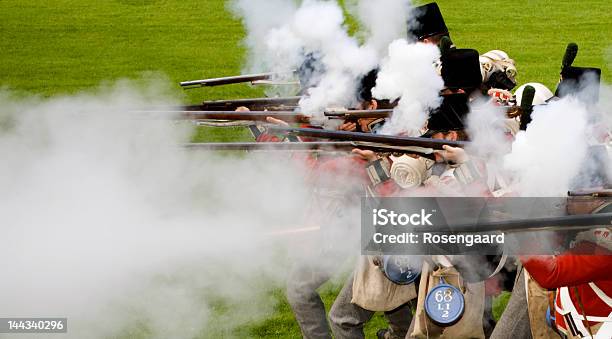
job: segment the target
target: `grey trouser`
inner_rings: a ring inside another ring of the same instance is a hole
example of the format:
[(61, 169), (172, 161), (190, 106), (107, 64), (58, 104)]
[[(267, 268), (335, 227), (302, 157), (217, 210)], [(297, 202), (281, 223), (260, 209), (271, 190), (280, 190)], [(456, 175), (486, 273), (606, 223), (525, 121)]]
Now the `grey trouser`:
[(519, 274), (517, 274), (512, 293), (506, 308), (497, 323), (491, 335), (490, 339), (523, 338), (528, 339), (532, 337), (531, 333), (529, 316), (528, 312), (527, 297), (525, 287), (525, 283), (524, 270), (519, 266)]
[[(339, 294), (336, 299), (330, 311), (330, 320), (333, 333), (336, 339), (345, 339), (343, 338), (354, 339), (365, 338), (363, 328), (366, 322), (370, 320), (375, 312), (364, 309), (356, 305), (351, 303), (352, 295), (353, 275), (351, 275)], [(389, 324), (389, 338), (399, 338), (403, 339), (406, 335), (412, 319), (411, 303), (409, 302), (392, 311), (384, 312)]]
[(305, 339), (331, 339), (331, 332), (327, 320), (324, 304), (317, 291), (320, 286), (330, 279), (331, 273), (325, 269), (304, 263), (294, 265), (289, 275), (287, 283), (287, 298)]

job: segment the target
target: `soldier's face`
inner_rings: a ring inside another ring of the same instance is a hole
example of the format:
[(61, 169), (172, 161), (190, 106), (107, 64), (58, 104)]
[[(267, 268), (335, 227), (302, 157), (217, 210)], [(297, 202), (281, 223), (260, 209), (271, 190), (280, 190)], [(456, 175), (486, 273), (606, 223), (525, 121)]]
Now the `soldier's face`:
[[(457, 132), (455, 131), (450, 131), (446, 133), (440, 132), (433, 134), (431, 138), (434, 139), (442, 139), (452, 141), (456, 141), (458, 137)], [(445, 160), (441, 155), (440, 153), (434, 153), (436, 163), (437, 162), (444, 162)]]
[(378, 106), (377, 105), (377, 101), (373, 99), (369, 101), (364, 101), (360, 102), (357, 108), (361, 110), (376, 110)]
[(420, 42), (428, 44), (431, 44), (438, 45), (444, 36), (444, 35), (439, 34), (437, 35), (436, 35), (422, 39)]
[(420, 42), (427, 44), (432, 44), (437, 45), (439, 43), (439, 39), (438, 39), (434, 37), (429, 37), (431, 38), (425, 38)]
[(451, 131), (444, 133), (445, 132), (440, 132), (433, 134), (431, 138), (434, 139), (442, 139), (452, 141), (457, 141), (458, 135), (456, 131)]

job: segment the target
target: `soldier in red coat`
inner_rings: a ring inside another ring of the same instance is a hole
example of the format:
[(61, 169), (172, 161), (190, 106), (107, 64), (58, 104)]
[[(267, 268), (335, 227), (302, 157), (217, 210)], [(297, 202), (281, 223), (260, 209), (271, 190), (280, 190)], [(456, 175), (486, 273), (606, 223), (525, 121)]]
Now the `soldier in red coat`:
[(542, 287), (554, 291), (554, 303), (550, 312), (554, 315), (554, 324), (557, 330), (569, 338), (612, 338), (612, 230), (608, 228), (599, 228), (579, 233), (575, 240), (575, 246), (566, 253), (554, 256), (527, 256), (520, 258), (524, 266), (534, 280)]

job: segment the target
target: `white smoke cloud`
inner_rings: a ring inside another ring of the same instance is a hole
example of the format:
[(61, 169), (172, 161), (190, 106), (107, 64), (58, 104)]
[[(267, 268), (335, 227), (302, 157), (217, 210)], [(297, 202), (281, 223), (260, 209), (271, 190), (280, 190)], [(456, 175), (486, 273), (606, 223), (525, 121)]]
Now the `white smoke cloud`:
[(612, 86), (607, 84), (603, 84), (600, 88), (600, 95), (598, 103), (596, 107), (598, 111), (602, 121), (607, 131), (612, 131)]
[(364, 37), (365, 44), (373, 48), (378, 52), (380, 57), (385, 56), (390, 43), (398, 39), (407, 38), (408, 23), (412, 13), (412, 5), (410, 0), (355, 0), (350, 3), (352, 6), (352, 12), (356, 13), (357, 18), (361, 24), (361, 33)]
[(321, 53), (321, 61), (324, 66), (325, 72), (317, 86), (309, 90), (306, 97), (300, 101), (300, 107), (306, 114), (320, 114), (323, 110), (331, 105), (342, 106), (353, 106), (356, 102), (356, 95), (361, 77), (376, 67), (378, 60), (375, 49), (365, 46), (360, 46), (357, 40), (349, 35), (344, 24), (344, 18), (342, 10), (335, 1), (324, 2), (326, 1), (306, 0), (296, 14), (294, 29), (295, 34), (302, 40), (308, 51), (316, 51)]
[(380, 99), (400, 100), (391, 119), (383, 127), (382, 133), (387, 134), (407, 133), (416, 134), (425, 124), (428, 118), (428, 111), (439, 106), (441, 98), (438, 93), (444, 88), (443, 80), (437, 73), (433, 64), (440, 55), (439, 49), (434, 45), (419, 43), (412, 44), (403, 39), (393, 41), (389, 47), (389, 56), (383, 60), (377, 80), (376, 86), (373, 90), (373, 96)]
[(490, 163), (501, 166), (502, 157), (510, 151), (511, 140), (506, 136), (510, 131), (507, 124), (513, 123), (518, 124), (516, 120), (507, 119), (506, 115), (505, 108), (493, 104), (491, 101), (484, 98), (479, 98), (470, 103), (470, 112), (466, 118), (466, 125), (468, 134), (471, 142), (467, 148), (468, 154), (473, 154), (485, 159)]
[[(89, 93), (48, 99), (14, 98), (9, 92), (0, 92), (0, 154), (3, 164), (0, 168), (0, 210), (3, 234), (0, 238), (0, 262), (4, 276), (0, 283), (0, 313), (4, 316), (66, 316), (69, 320), (68, 338), (98, 338), (121, 335), (141, 326), (146, 328), (147, 338), (190, 338), (216, 329), (228, 334), (236, 326), (265, 317), (272, 309), (273, 301), (267, 292), (282, 285), (287, 269), (286, 255), (295, 243), (305, 244), (308, 240), (302, 232), (278, 237), (270, 234), (280, 229), (291, 230), (305, 226), (301, 216), (311, 195), (309, 187), (304, 184), (304, 169), (285, 157), (277, 158), (270, 154), (241, 157), (222, 157), (185, 150), (177, 145), (188, 141), (192, 132), (189, 125), (175, 123), (167, 119), (146, 119), (129, 110), (157, 104), (171, 105), (174, 101), (155, 86), (143, 91), (133, 89), (131, 84), (121, 84)], [(221, 298), (231, 305), (241, 304), (239, 313), (230, 316), (215, 313), (214, 303)]]
[[(262, 1), (257, 1), (253, 4), (245, 0), (235, 1), (233, 8), (240, 9), (235, 12), (243, 18), (247, 32), (247, 41), (250, 51), (248, 65), (258, 65), (252, 69), (280, 72), (298, 69), (307, 59), (309, 55), (316, 55), (316, 61), (325, 72), (321, 77), (319, 84), (308, 92), (306, 97), (300, 102), (300, 109), (307, 114), (321, 114), (324, 109), (330, 106), (353, 106), (356, 102), (356, 93), (360, 78), (368, 72), (376, 67), (378, 60), (375, 48), (368, 46), (360, 46), (358, 40), (348, 34), (342, 9), (336, 1), (304, 0), (299, 7), (294, 7), (295, 3), (287, 0), (291, 5), (279, 4), (281, 11), (271, 10), (266, 14), (257, 4)], [(271, 13), (284, 18), (270, 21), (264, 20)]]
[[(234, 15), (242, 19), (247, 35), (244, 42), (248, 49), (247, 62), (245, 68), (245, 73), (253, 73), (275, 71), (286, 71), (291, 70), (291, 59), (283, 61), (282, 57), (287, 57), (287, 55), (275, 54), (275, 46), (268, 45), (270, 31), (286, 25), (290, 23), (297, 8), (296, 2), (292, 0), (233, 0), (230, 4), (230, 8)], [(284, 40), (285, 43), (291, 43), (288, 40)]]
[(544, 106), (535, 106), (531, 121), (526, 130), (518, 133), (512, 145), (512, 152), (505, 157), (504, 162), (506, 169), (513, 172), (517, 191), (523, 196), (564, 196), (569, 189), (572, 180), (578, 173), (585, 159), (588, 146), (587, 140), (589, 114), (584, 104), (574, 97), (569, 96), (560, 100), (552, 102)]

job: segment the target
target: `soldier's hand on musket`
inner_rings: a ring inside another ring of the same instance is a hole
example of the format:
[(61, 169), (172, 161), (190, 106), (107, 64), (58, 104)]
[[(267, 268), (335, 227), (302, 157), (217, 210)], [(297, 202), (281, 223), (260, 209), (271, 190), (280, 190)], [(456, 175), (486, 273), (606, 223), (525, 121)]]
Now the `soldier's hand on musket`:
[(363, 150), (355, 148), (355, 149), (352, 150), (352, 153), (362, 158), (363, 159), (371, 162), (377, 160), (377, 154), (370, 150)]
[(338, 127), (338, 130), (345, 131), (350, 131), (352, 132), (357, 131), (357, 126), (359, 126), (361, 132), (370, 132), (370, 124), (375, 121), (380, 119), (374, 118), (361, 118), (363, 119), (358, 119), (357, 122), (346, 121)]
[(269, 123), (282, 126), (288, 126), (290, 125), (286, 122), (282, 120), (271, 117), (266, 117), (266, 121)]
[(353, 132), (356, 131), (357, 127), (357, 125), (355, 122), (347, 121), (346, 121), (338, 127), (338, 130), (345, 131)]
[(371, 132), (371, 124), (376, 121), (381, 119), (375, 118), (361, 118), (363, 119), (358, 119), (358, 123), (362, 132)]
[(466, 153), (464, 149), (459, 147), (452, 147), (447, 145), (443, 145), (443, 150), (436, 151), (437, 154), (441, 156), (443, 162), (445, 162), (459, 165), (468, 161), (470, 157)]

